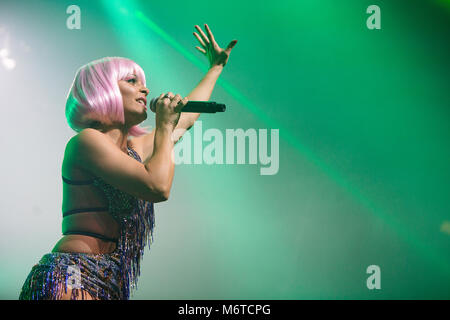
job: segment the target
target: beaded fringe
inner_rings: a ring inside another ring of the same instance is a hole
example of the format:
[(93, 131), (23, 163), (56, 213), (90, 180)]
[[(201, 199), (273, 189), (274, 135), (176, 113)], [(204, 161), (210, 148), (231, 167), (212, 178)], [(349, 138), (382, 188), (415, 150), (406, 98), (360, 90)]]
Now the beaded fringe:
[[(36, 266), (33, 267), (24, 284), (19, 299), (22, 300), (60, 300), (64, 295), (68, 293), (68, 289), (72, 289), (70, 299), (72, 300), (85, 299), (85, 292), (95, 299), (122, 299), (119, 288), (121, 287), (120, 276), (122, 269), (120, 265), (120, 257), (116, 255), (88, 254), (78, 253), (63, 253), (57, 252), (45, 254)], [(71, 281), (73, 280), (69, 267), (78, 269), (80, 272), (79, 282), (75, 284)]]
[[(147, 243), (149, 247), (153, 242), (155, 220), (153, 203), (139, 199), (135, 199), (134, 205), (130, 204), (131, 199), (115, 199), (116, 195), (122, 193), (115, 193), (113, 187), (103, 183), (102, 187), (106, 192), (109, 200), (112, 213), (121, 211), (129, 206), (133, 206), (132, 213), (118, 216), (114, 214), (121, 226), (121, 230), (116, 249), (112, 254), (63, 253), (58, 252), (45, 254), (38, 264), (33, 267), (22, 288), (19, 300), (53, 300), (60, 299), (70, 286), (72, 289), (71, 300), (84, 299), (85, 292), (97, 299), (128, 299), (137, 287), (137, 281), (140, 274), (140, 263)], [(67, 268), (74, 265), (79, 268), (81, 275), (81, 288), (72, 288), (68, 283), (69, 274)], [(130, 155), (140, 162), (140, 157), (133, 149)], [(120, 209), (117, 201), (121, 204)]]
[(154, 232), (155, 220), (153, 203), (138, 199), (138, 204), (135, 213), (123, 219), (123, 225), (121, 229), (121, 236), (119, 240), (119, 250), (121, 253), (122, 263), (125, 267), (124, 278), (124, 296), (129, 297), (132, 292), (137, 288), (137, 281), (140, 274), (140, 263), (143, 256), (146, 243), (150, 247), (154, 240)]

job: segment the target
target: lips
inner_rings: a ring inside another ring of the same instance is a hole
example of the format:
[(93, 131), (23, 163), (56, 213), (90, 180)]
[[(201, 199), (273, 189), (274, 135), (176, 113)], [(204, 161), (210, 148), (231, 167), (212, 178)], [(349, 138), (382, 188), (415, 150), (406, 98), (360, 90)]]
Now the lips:
[(137, 101), (145, 107), (147, 103), (147, 100), (144, 98), (139, 98), (135, 100)]

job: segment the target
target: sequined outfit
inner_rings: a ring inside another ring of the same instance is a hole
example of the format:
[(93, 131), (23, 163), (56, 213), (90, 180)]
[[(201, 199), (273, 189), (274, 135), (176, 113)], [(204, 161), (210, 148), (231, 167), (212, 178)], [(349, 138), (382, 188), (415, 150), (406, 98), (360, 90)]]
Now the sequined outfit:
[[(93, 297), (99, 299), (128, 299), (133, 290), (137, 288), (137, 280), (140, 273), (140, 262), (146, 243), (150, 246), (153, 241), (154, 217), (154, 210), (153, 203), (136, 198), (108, 184), (97, 176), (91, 181), (82, 183), (72, 182), (72, 184), (85, 184), (92, 183), (103, 191), (108, 200), (108, 207), (103, 209), (108, 210), (120, 226), (120, 235), (116, 243), (116, 248), (112, 253), (102, 254), (54, 252), (43, 255), (38, 264), (34, 265), (23, 286), (19, 300), (49, 300), (58, 299), (66, 292), (67, 288), (72, 288), (72, 299), (83, 298), (83, 291), (87, 292)], [(72, 210), (64, 215), (80, 212), (93, 211), (100, 208), (87, 208)], [(142, 162), (138, 154), (132, 149), (128, 147), (128, 154), (138, 161)], [(90, 235), (101, 239), (101, 235), (79, 232), (77, 234)], [(75, 279), (79, 279), (79, 282), (71, 282)], [(79, 274), (72, 272), (79, 269)], [(71, 180), (63, 178), (66, 182)]]

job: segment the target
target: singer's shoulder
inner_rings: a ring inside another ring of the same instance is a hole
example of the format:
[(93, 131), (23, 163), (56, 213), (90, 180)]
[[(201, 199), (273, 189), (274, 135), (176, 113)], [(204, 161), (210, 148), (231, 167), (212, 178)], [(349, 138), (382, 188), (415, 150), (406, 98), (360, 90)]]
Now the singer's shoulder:
[(89, 175), (89, 170), (86, 170), (84, 166), (82, 165), (87, 157), (86, 156), (98, 145), (102, 143), (102, 139), (105, 139), (105, 134), (95, 129), (87, 128), (82, 130), (70, 138), (65, 147), (64, 153), (63, 164), (63, 173), (68, 170), (72, 170), (68, 176), (74, 176), (73, 169), (78, 175), (81, 171), (83, 175), (74, 180), (86, 180), (94, 177)]
[(70, 151), (71, 154), (82, 152), (86, 150), (86, 148), (91, 148), (102, 143), (106, 141), (107, 137), (104, 133), (92, 128), (85, 128), (69, 139), (69, 140), (66, 146), (66, 152)]
[(82, 143), (88, 143), (94, 141), (92, 142), (97, 143), (99, 142), (103, 139), (108, 139), (107, 135), (100, 131), (96, 129), (92, 128), (86, 128), (82, 130), (77, 134), (70, 139), (72, 140), (76, 140)]
[[(111, 137), (104, 133), (96, 129), (92, 128), (85, 128), (72, 138), (73, 139), (77, 140), (77, 144), (81, 146), (81, 149), (88, 150), (103, 148), (107, 145), (113, 144), (114, 143)], [(127, 146), (132, 149), (138, 154), (141, 159), (146, 159), (147, 155), (143, 151), (144, 147), (149, 141), (153, 143), (154, 130), (148, 134), (142, 136), (129, 138), (127, 142)], [(152, 149), (149, 151), (152, 152)]]
[[(113, 139), (108, 135), (96, 129), (90, 128), (85, 128), (71, 138), (67, 144), (65, 153), (70, 153), (73, 157), (81, 160), (85, 158), (103, 158), (107, 154), (113, 155), (120, 149), (115, 143)], [(137, 144), (130, 140), (128, 140), (127, 147), (132, 149), (142, 158), (142, 154)]]
[[(77, 134), (71, 138), (69, 142), (79, 146), (80, 147), (85, 149), (86, 147), (95, 149), (107, 147), (118, 148), (115, 144), (113, 139), (108, 135), (96, 129), (92, 128), (85, 128)], [(128, 146), (130, 145), (128, 142)]]
[(71, 138), (67, 144), (66, 149), (70, 147), (72, 152), (79, 152), (88, 151), (93, 149), (97, 149), (113, 145), (113, 141), (111, 137), (104, 133), (96, 129), (92, 128), (85, 128)]

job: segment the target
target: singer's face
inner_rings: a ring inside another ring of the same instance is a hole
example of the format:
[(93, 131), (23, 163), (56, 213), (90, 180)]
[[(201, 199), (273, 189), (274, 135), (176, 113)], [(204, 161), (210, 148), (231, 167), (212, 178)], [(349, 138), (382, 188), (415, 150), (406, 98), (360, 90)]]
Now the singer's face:
[[(137, 124), (145, 120), (147, 117), (146, 97), (149, 93), (149, 89), (145, 87), (135, 74), (130, 74), (123, 80), (118, 80), (118, 85), (122, 96), (125, 119), (125, 123)], [(145, 102), (140, 100), (145, 99)]]

